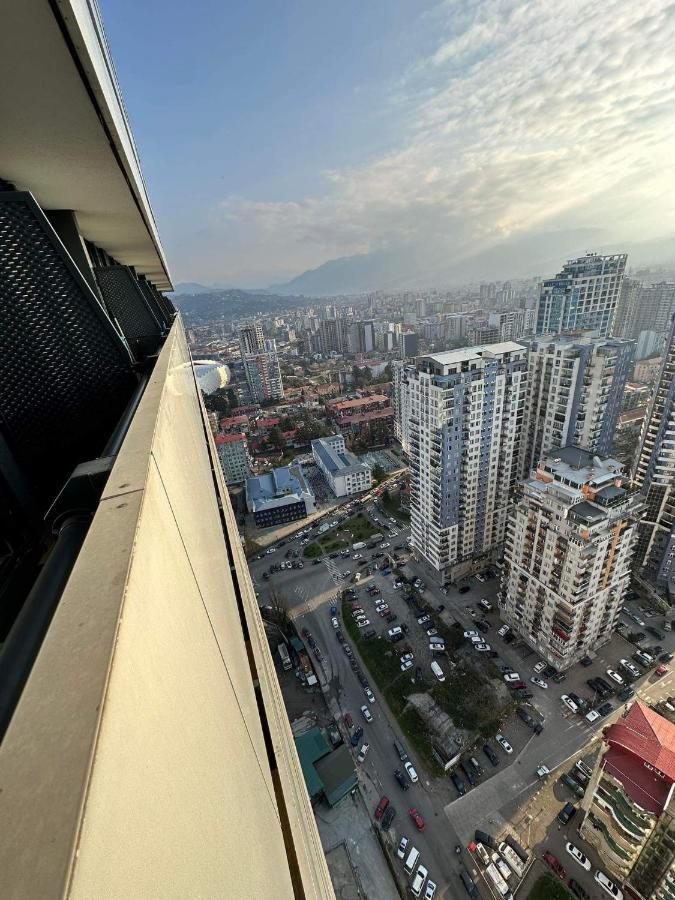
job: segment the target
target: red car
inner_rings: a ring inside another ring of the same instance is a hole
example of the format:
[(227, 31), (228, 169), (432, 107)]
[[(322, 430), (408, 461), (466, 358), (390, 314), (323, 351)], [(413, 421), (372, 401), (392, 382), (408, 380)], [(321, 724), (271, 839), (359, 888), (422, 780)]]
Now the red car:
[(389, 804), (389, 800), (386, 796), (382, 796), (375, 811), (375, 819), (379, 821), (382, 817), (386, 809)]
[(344, 717), (344, 721), (346, 725), (349, 729), (353, 729), (353, 720), (351, 714), (345, 712)]
[(566, 876), (566, 871), (554, 854), (547, 850), (544, 854), (543, 858), (546, 864), (550, 867), (554, 874), (558, 876), (562, 880), (564, 880)]
[(655, 674), (659, 677), (663, 676), (664, 675), (669, 671), (667, 667), (664, 665), (660, 665), (655, 669)]
[(418, 811), (414, 808), (410, 808), (409, 813), (419, 831), (423, 831), (425, 827), (424, 819)]

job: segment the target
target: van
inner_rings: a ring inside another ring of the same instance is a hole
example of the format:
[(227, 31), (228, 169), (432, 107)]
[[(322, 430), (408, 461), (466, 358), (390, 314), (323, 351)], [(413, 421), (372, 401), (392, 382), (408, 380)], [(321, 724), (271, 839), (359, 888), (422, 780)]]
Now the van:
[(512, 894), (506, 882), (497, 868), (493, 863), (486, 868), (486, 874), (492, 882), (497, 894), (506, 900), (512, 900)]
[(404, 762), (408, 760), (408, 756), (406, 751), (404, 747), (401, 742), (394, 740), (394, 747), (401, 761)]
[(472, 900), (479, 900), (480, 896), (476, 887), (476, 886), (468, 872), (463, 868), (460, 873), (460, 877), (462, 881), (466, 891), (471, 899)]
[(507, 844), (511, 847), (520, 859), (525, 863), (528, 863), (529, 855), (515, 839), (510, 834), (507, 835), (505, 840)]
[(504, 879), (507, 880), (509, 879), (512, 873), (510, 868), (504, 860), (502, 860), (498, 852), (494, 852), (492, 855), (492, 861), (495, 865)]
[(431, 669), (433, 673), (439, 682), (445, 682), (445, 676), (441, 667), (435, 660), (431, 662)]
[(410, 852), (405, 862), (404, 866), (404, 870), (407, 875), (411, 875), (415, 869), (417, 865), (420, 858), (420, 852), (417, 848), (413, 847)]
[(513, 849), (503, 841), (499, 845), (499, 851), (516, 874), (518, 878), (522, 877), (525, 870), (525, 866), (522, 860), (518, 857)]

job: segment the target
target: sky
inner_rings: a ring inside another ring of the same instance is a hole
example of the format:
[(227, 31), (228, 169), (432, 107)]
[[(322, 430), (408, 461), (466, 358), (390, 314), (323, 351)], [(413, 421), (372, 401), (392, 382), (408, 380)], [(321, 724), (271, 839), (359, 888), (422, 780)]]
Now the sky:
[(440, 260), (464, 260), (496, 246), (505, 259), (544, 233), (562, 262), (572, 251), (572, 235), (583, 234), (603, 248), (675, 238), (675, 65), (675, 4), (662, 0), (474, 0), (247, 1), (101, 0), (103, 18), (173, 280), (258, 288), (285, 280), (332, 259), (371, 253), (414, 253), (437, 268)]

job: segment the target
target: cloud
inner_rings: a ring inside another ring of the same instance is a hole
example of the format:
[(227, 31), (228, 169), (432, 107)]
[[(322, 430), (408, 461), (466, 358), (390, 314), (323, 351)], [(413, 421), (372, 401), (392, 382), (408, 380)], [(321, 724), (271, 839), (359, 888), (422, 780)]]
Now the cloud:
[(220, 228), (236, 236), (231, 252), (233, 264), (244, 255), (251, 266), (256, 252), (267, 269), (311, 267), (338, 256), (412, 246), (463, 257), (491, 245), (543, 229), (600, 227), (614, 240), (642, 240), (674, 231), (675, 215), (672, 202), (675, 125), (675, 4), (652, 0), (630, 5), (623, 0), (512, 0), (490, 0), (474, 3), (453, 0), (440, 4), (426, 21), (438, 36), (434, 51), (404, 72), (390, 90), (392, 115), (400, 116), (400, 143), (396, 150), (352, 169), (326, 173), (324, 193), (290, 202), (254, 202), (242, 197), (225, 198), (216, 213)]

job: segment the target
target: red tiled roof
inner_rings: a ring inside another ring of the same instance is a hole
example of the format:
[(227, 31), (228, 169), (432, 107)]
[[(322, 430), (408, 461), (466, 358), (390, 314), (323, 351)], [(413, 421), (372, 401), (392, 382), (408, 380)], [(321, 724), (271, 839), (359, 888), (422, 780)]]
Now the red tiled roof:
[(240, 425), (248, 423), (248, 416), (244, 415), (232, 416), (234, 417), (224, 418), (221, 421), (221, 427), (226, 428)]
[(343, 416), (339, 419), (339, 424), (357, 424), (378, 419), (382, 419), (393, 418), (394, 414), (393, 408), (387, 406), (387, 408), (375, 410), (363, 413)]
[(219, 434), (215, 436), (215, 444), (220, 445), (227, 443), (238, 441), (246, 442), (247, 439), (245, 434), (241, 433), (237, 433), (235, 434), (225, 435)]
[(353, 400), (339, 401), (332, 401), (328, 404), (331, 408), (340, 410), (345, 409), (357, 408), (361, 406), (379, 402), (382, 403), (389, 403), (389, 398), (381, 394), (374, 394), (364, 397), (358, 398)]
[(257, 424), (258, 428), (269, 428), (273, 427), (277, 425), (281, 422), (281, 418), (261, 418), (257, 420)]
[(607, 730), (607, 741), (623, 747), (657, 768), (673, 781), (675, 781), (675, 725), (640, 701), (633, 704), (625, 718), (619, 720)]

